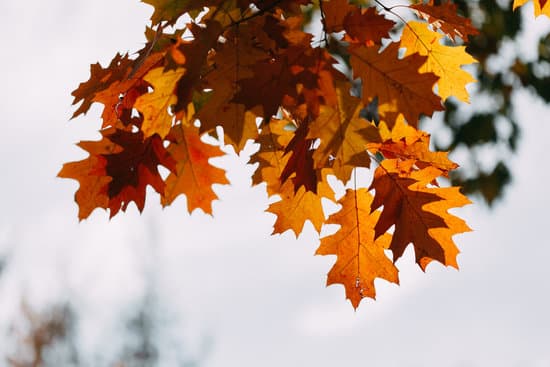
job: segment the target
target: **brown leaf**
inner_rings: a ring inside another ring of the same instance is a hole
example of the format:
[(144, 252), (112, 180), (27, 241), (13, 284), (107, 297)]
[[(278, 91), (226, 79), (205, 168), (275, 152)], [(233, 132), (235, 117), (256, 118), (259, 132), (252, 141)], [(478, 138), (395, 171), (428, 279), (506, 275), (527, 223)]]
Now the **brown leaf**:
[(394, 159), (384, 160), (376, 171), (371, 188), (376, 191), (372, 205), (373, 211), (383, 206), (382, 213), (378, 222), (375, 227), (376, 238), (384, 234), (391, 226), (396, 225), (390, 246), (394, 256), (394, 261), (401, 257), (409, 243), (413, 243), (417, 263), (424, 270), (429, 262), (436, 260), (445, 265), (457, 268), (456, 255), (460, 252), (452, 240), (454, 234), (470, 231), (469, 227), (461, 220), (446, 211), (453, 207), (458, 207), (471, 203), (455, 188), (434, 188), (427, 186), (442, 173), (438, 169), (431, 167), (416, 171), (412, 169), (413, 161), (401, 161)]
[(456, 41), (457, 37), (459, 37), (465, 41), (469, 40), (467, 36), (479, 34), (479, 31), (471, 24), (471, 20), (463, 17), (457, 14), (457, 5), (448, 0), (443, 0), (440, 4), (435, 5), (433, 0), (431, 0), (426, 4), (414, 4), (410, 6), (413, 9), (423, 18), (434, 27), (440, 29), (452, 40)]
[(80, 187), (75, 196), (76, 200), (80, 207), (79, 216), (81, 220), (89, 216), (95, 208), (110, 209), (110, 217), (116, 215), (121, 208), (124, 212), (130, 202), (135, 202), (138, 209), (142, 211), (145, 203), (146, 187), (150, 184), (158, 193), (163, 193), (165, 184), (158, 171), (158, 165), (162, 165), (171, 170), (175, 170), (175, 162), (163, 146), (161, 140), (157, 135), (144, 139), (141, 131), (133, 132), (119, 128), (113, 127), (102, 130), (103, 140), (93, 142), (82, 142), (78, 145), (91, 155), (82, 161), (66, 163), (59, 173), (59, 177), (76, 179), (80, 183)]
[(386, 122), (393, 122), (389, 116), (401, 113), (410, 124), (416, 127), (420, 115), (430, 116), (436, 111), (444, 110), (440, 98), (434, 94), (433, 89), (438, 77), (431, 73), (419, 73), (419, 68), (426, 62), (426, 58), (417, 54), (398, 59), (399, 43), (392, 43), (380, 53), (375, 47), (368, 47), (362, 46), (350, 49), (352, 64), (354, 76), (362, 79), (362, 99), (365, 104), (369, 104), (374, 98), (378, 97), (379, 111)]
[(374, 7), (370, 7), (364, 10), (355, 9), (357, 10), (347, 14), (344, 20), (344, 27), (347, 33), (344, 39), (349, 42), (360, 43), (367, 46), (380, 45), (383, 38), (390, 38), (389, 32), (396, 24), (392, 21), (387, 19), (382, 15), (378, 13)]
[(344, 31), (344, 20), (348, 14), (352, 12), (357, 9), (354, 5), (349, 4), (348, 0), (323, 0), (321, 4), (323, 11), (323, 20), (326, 33), (339, 32)]

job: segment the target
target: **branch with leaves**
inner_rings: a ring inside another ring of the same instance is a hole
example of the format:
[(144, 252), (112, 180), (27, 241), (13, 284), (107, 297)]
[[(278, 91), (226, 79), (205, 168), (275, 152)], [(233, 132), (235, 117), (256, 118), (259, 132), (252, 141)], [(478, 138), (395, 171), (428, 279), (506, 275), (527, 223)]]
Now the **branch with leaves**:
[[(399, 283), (395, 262), (412, 243), (418, 265), (423, 269), (433, 260), (455, 268), (458, 251), (452, 236), (470, 230), (464, 221), (447, 211), (470, 203), (456, 187), (440, 188), (437, 181), (458, 166), (442, 152), (430, 151), (430, 135), (418, 129), (418, 119), (444, 109), (443, 102), (452, 97), (467, 103), (469, 97), (466, 86), (476, 80), (461, 67), (476, 62), (461, 45), (478, 32), (467, 19), (459, 16), (452, 1), (418, 3), (398, 7), (417, 19), (405, 22), (396, 10), (378, 1), (364, 8), (346, 0), (297, 1), (283, 0), (204, 0), (198, 1), (142, 0), (155, 8), (146, 32), (148, 43), (133, 57), (118, 54), (106, 68), (94, 63), (91, 68), (91, 77), (73, 92), (75, 104), (80, 104), (73, 117), (86, 113), (94, 102), (103, 105), (100, 141), (82, 141), (78, 145), (90, 154), (86, 159), (65, 164), (58, 176), (77, 180), (80, 185), (75, 195), (81, 221), (98, 208), (108, 209), (112, 218), (132, 202), (143, 211), (147, 185), (158, 193), (163, 206), (170, 205), (179, 195), (185, 195), (189, 212), (199, 209), (212, 214), (212, 203), (217, 197), (211, 186), (229, 183), (223, 170), (210, 164), (209, 159), (223, 154), (219, 145), (228, 144), (239, 154), (250, 140), (260, 146), (250, 159), (256, 167), (252, 184), (265, 184), (268, 195), (280, 198), (266, 209), (277, 216), (274, 234), (291, 230), (298, 236), (307, 220), (320, 232), (324, 224), (339, 224), (339, 231), (322, 239), (317, 254), (338, 256), (326, 283), (341, 283), (355, 309), (363, 297), (375, 297), (374, 278)], [(312, 42), (314, 36), (303, 29), (305, 10), (320, 9), (324, 42)], [(339, 70), (339, 62), (330, 51), (330, 38), (341, 40), (352, 69), (348, 76)], [(356, 182), (355, 169), (373, 168), (373, 183)], [(338, 201), (328, 178), (333, 177), (350, 187)], [(342, 208), (327, 218), (321, 200), (337, 201)], [(377, 106), (378, 121), (368, 119), (368, 109)], [(405, 23), (398, 40), (390, 34), (401, 27), (392, 18)], [(218, 139), (218, 146), (204, 142), (204, 134)], [(360, 93), (354, 93), (352, 78), (360, 81)], [(171, 172), (163, 179), (159, 165)]]

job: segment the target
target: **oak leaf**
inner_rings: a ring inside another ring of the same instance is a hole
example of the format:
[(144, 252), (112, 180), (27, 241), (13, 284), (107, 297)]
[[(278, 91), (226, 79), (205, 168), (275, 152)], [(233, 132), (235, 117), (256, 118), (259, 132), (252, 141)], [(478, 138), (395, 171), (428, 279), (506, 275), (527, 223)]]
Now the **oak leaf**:
[(380, 45), (382, 38), (390, 38), (389, 32), (395, 25), (395, 23), (377, 12), (377, 10), (373, 7), (365, 9), (360, 9), (356, 7), (354, 11), (348, 13), (344, 19), (344, 27), (346, 31), (346, 35), (344, 39), (349, 42), (365, 44), (367, 46)]
[(376, 294), (374, 281), (377, 277), (399, 284), (397, 268), (384, 252), (390, 246), (391, 236), (387, 233), (375, 239), (375, 227), (380, 215), (379, 211), (371, 212), (371, 205), (373, 198), (366, 188), (354, 190), (348, 189), (344, 197), (337, 202), (343, 207), (327, 219), (326, 224), (337, 224), (341, 226), (336, 233), (321, 239), (320, 246), (315, 253), (319, 255), (337, 255), (337, 260), (328, 274), (327, 285), (340, 283), (345, 286), (346, 296), (351, 302), (354, 308), (357, 308), (361, 300), (365, 297), (375, 298)]
[(78, 162), (66, 163), (58, 174), (59, 177), (70, 178), (79, 181), (81, 187), (77, 193), (76, 198), (81, 208), (79, 218), (84, 219), (89, 216), (95, 207), (110, 209), (110, 218), (117, 214), (119, 210), (126, 210), (130, 202), (134, 202), (141, 212), (145, 203), (146, 188), (149, 184), (159, 193), (164, 193), (165, 183), (158, 170), (158, 166), (162, 165), (172, 172), (176, 168), (176, 163), (172, 157), (165, 149), (158, 135), (144, 139), (142, 131), (134, 132), (117, 127), (111, 127), (101, 131), (103, 139), (95, 142), (84, 142), (78, 145), (90, 154), (88, 158)]
[(153, 88), (153, 92), (142, 95), (135, 101), (135, 108), (143, 114), (143, 121), (141, 130), (146, 138), (157, 133), (162, 139), (168, 134), (172, 126), (174, 119), (173, 106), (178, 101), (174, 91), (178, 82), (185, 73), (185, 69), (181, 68), (174, 70), (169, 70), (165, 71), (163, 67), (159, 67), (152, 70), (144, 76), (144, 80), (150, 83)]
[(304, 186), (306, 190), (317, 194), (317, 187), (319, 180), (318, 174), (314, 166), (313, 157), (314, 148), (313, 150), (314, 139), (307, 139), (308, 129), (308, 124), (301, 124), (297, 129), (293, 137), (285, 149), (285, 154), (289, 155), (288, 159), (280, 177), (282, 184), (291, 178), (297, 192), (300, 187)]
[(117, 54), (107, 68), (102, 68), (99, 63), (93, 64), (91, 68), (89, 80), (80, 84), (78, 88), (71, 94), (75, 97), (72, 104), (82, 102), (80, 106), (74, 113), (72, 119), (87, 112), (93, 103), (100, 103), (104, 105), (102, 116), (103, 122), (102, 127), (115, 126), (119, 117), (118, 114), (121, 101), (121, 97), (126, 98), (127, 93), (137, 86), (141, 86), (143, 82), (141, 78), (152, 68), (158, 65), (165, 55), (161, 51), (148, 56), (144, 61), (138, 64), (134, 64), (134, 61), (125, 56)]
[(448, 172), (458, 167), (457, 164), (448, 159), (448, 154), (445, 152), (434, 152), (430, 150), (430, 135), (422, 131), (414, 129), (412, 126), (406, 124), (403, 118), (399, 117), (391, 130), (383, 120), (379, 124), (378, 131), (381, 139), (377, 142), (370, 142), (366, 144), (367, 149), (373, 154), (381, 153), (384, 157), (389, 159), (412, 160), (417, 167), (422, 168), (431, 166), (440, 169), (443, 175), (447, 176)]
[(206, 106), (197, 112), (197, 117), (201, 123), (201, 132), (214, 132), (217, 126), (223, 126), (225, 137), (225, 142), (232, 145), (237, 153), (241, 151), (248, 140), (257, 138), (258, 130), (256, 123), (256, 114), (246, 109), (245, 105), (233, 102), (238, 86), (237, 81), (253, 76), (253, 69), (256, 63), (268, 57), (268, 53), (255, 44), (255, 35), (246, 24), (239, 28), (238, 33), (230, 33), (228, 41), (219, 48), (211, 59), (213, 70), (203, 78), (204, 93), (206, 97)]
[(413, 9), (432, 26), (439, 29), (446, 34), (449, 39), (456, 41), (459, 36), (462, 40), (467, 41), (469, 36), (479, 34), (479, 31), (471, 24), (471, 20), (463, 17), (457, 14), (457, 5), (448, 0), (441, 1), (438, 5), (434, 4), (434, 0), (430, 0), (427, 4), (422, 3), (418, 4), (414, 4), (410, 6)]
[(324, 211), (322, 203), (323, 198), (334, 200), (334, 194), (332, 189), (326, 181), (323, 180), (318, 182), (318, 188), (317, 193), (306, 190), (305, 186), (300, 186), (297, 190), (291, 181), (286, 181), (281, 187), (279, 193), (281, 200), (275, 202), (269, 205), (267, 211), (275, 214), (277, 218), (274, 227), (273, 234), (285, 233), (288, 230), (292, 230), (297, 238), (302, 231), (305, 222), (309, 220), (317, 232), (320, 232), (325, 219)]
[(359, 98), (351, 96), (345, 85), (337, 87), (338, 103), (335, 107), (322, 106), (319, 116), (310, 123), (307, 139), (320, 139), (319, 146), (313, 151), (314, 168), (332, 168), (334, 175), (345, 183), (350, 179), (352, 171), (355, 167), (370, 167), (370, 158), (365, 148), (369, 141), (367, 136), (363, 133), (369, 124), (367, 120), (361, 117), (360, 113), (364, 106)]
[(344, 30), (344, 20), (348, 14), (354, 12), (357, 8), (349, 3), (348, 0), (322, 0), (320, 4), (322, 8), (322, 14), (324, 26), (324, 30), (329, 33), (340, 32)]
[(158, 24), (166, 20), (168, 24), (174, 24), (180, 17), (186, 13), (193, 11), (197, 12), (208, 6), (221, 2), (218, 0), (180, 0), (176, 1), (172, 0), (141, 0), (142, 2), (153, 6), (155, 10), (151, 18), (152, 24)]
[[(547, 1), (549, 0), (533, 0), (535, 16), (538, 16), (543, 14), (550, 17), (550, 2)], [(514, 0), (513, 6), (513, 10), (525, 4), (531, 0)]]
[(392, 43), (380, 53), (375, 47), (360, 46), (350, 50), (351, 56), (350, 62), (353, 68), (354, 76), (362, 80), (362, 99), (365, 104), (370, 104), (377, 96), (380, 114), (384, 116), (386, 121), (390, 123), (392, 119), (388, 116), (395, 116), (400, 112), (411, 125), (416, 126), (420, 115), (430, 116), (436, 111), (443, 110), (440, 98), (433, 93), (433, 88), (438, 79), (434, 73), (420, 73), (419, 69), (426, 63), (426, 57), (416, 54), (410, 55), (402, 59), (398, 59), (399, 43)]
[(269, 123), (265, 124), (262, 128), (257, 141), (259, 144), (259, 150), (251, 156), (250, 163), (259, 165), (252, 177), (252, 182), (255, 186), (265, 181), (268, 195), (271, 196), (280, 193), (282, 183), (280, 178), (289, 157), (286, 153), (286, 148), (293, 138), (296, 127), (292, 121), (272, 118)]
[(404, 29), (401, 39), (401, 46), (406, 48), (406, 55), (412, 55), (417, 53), (423, 56), (427, 56), (427, 60), (419, 69), (420, 72), (431, 72), (440, 78), (437, 82), (438, 90), (438, 95), (444, 100), (452, 96), (462, 101), (469, 102), (469, 96), (465, 86), (476, 81), (471, 74), (461, 68), (462, 65), (472, 64), (478, 62), (471, 56), (465, 52), (465, 46), (449, 46), (441, 44), (442, 35), (429, 29), (426, 23), (414, 21), (409, 21)]
[(382, 213), (375, 227), (376, 238), (384, 234), (391, 226), (395, 226), (390, 248), (393, 253), (394, 261), (401, 257), (409, 243), (413, 244), (417, 263), (424, 270), (429, 262), (436, 260), (445, 265), (457, 268), (456, 256), (460, 252), (452, 240), (452, 235), (459, 233), (470, 231), (469, 227), (461, 220), (446, 211), (453, 207), (460, 207), (471, 202), (459, 192), (457, 188), (438, 188), (428, 187), (442, 172), (434, 167), (428, 167), (421, 170), (413, 170), (414, 160), (402, 161), (395, 159), (383, 160), (376, 170), (372, 184), (370, 188), (376, 190), (372, 207), (373, 211), (383, 206)]
[(198, 208), (202, 209), (206, 214), (212, 214), (212, 201), (218, 198), (212, 188), (213, 184), (229, 184), (225, 175), (225, 171), (210, 164), (209, 159), (223, 155), (222, 151), (217, 147), (206, 143), (201, 140), (198, 128), (190, 124), (178, 124), (173, 127), (168, 138), (170, 144), (167, 149), (170, 154), (177, 162), (176, 168), (166, 179), (166, 186), (160, 200), (163, 206), (169, 205), (181, 194), (186, 195), (188, 211), (191, 212)]

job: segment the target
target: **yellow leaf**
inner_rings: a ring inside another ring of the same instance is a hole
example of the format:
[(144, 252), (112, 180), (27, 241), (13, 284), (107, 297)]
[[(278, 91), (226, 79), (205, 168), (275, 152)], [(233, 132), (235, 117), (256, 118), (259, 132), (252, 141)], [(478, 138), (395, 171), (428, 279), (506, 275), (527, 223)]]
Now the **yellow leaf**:
[[(538, 16), (542, 14), (543, 14), (549, 17), (550, 17), (550, 2), (547, 1), (549, 0), (533, 0), (535, 16)], [(514, 0), (513, 7), (514, 10), (530, 1), (531, 0)]]
[(170, 70), (165, 72), (163, 67), (159, 67), (151, 70), (145, 75), (144, 79), (153, 86), (153, 92), (140, 96), (135, 103), (135, 108), (143, 114), (143, 121), (141, 129), (146, 137), (152, 136), (156, 133), (162, 138), (166, 137), (171, 129), (174, 117), (169, 108), (177, 102), (177, 98), (174, 92), (178, 81), (185, 74), (185, 69), (181, 68), (174, 70)]
[(271, 204), (267, 210), (278, 217), (274, 225), (273, 234), (282, 233), (290, 229), (295, 233), (296, 237), (301, 233), (306, 220), (309, 220), (319, 233), (325, 218), (322, 205), (321, 196), (311, 191), (306, 190), (305, 186), (301, 186), (296, 192), (292, 180), (288, 180), (280, 187), (280, 192), (281, 200)]
[(474, 58), (465, 51), (465, 46), (448, 46), (441, 44), (441, 39), (443, 35), (428, 28), (427, 23), (413, 21), (409, 21), (404, 29), (401, 40), (401, 46), (406, 48), (406, 55), (411, 55), (417, 53), (428, 57), (425, 63), (419, 70), (421, 72), (432, 72), (440, 78), (437, 82), (439, 96), (444, 100), (452, 96), (462, 101), (469, 102), (469, 96), (465, 86), (468, 84), (476, 81), (471, 74), (461, 68), (460, 66), (477, 62)]

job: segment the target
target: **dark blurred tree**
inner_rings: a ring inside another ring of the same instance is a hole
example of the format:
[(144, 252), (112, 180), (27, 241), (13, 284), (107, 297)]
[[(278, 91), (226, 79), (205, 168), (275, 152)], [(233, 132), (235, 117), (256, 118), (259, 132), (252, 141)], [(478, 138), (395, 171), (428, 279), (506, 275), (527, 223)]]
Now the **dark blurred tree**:
[[(457, 103), (452, 100), (447, 102), (444, 123), (451, 130), (452, 138), (450, 142), (439, 146), (442, 150), (454, 150), (462, 146), (466, 147), (470, 160), (473, 164), (473, 172), (458, 170), (452, 177), (453, 184), (461, 185), (466, 193), (480, 193), (489, 205), (495, 200), (502, 197), (504, 188), (511, 182), (512, 176), (504, 156), (500, 157), (491, 171), (484, 171), (481, 166), (482, 158), (477, 148), (484, 147), (496, 152), (505, 151), (515, 152), (520, 134), (520, 126), (513, 113), (512, 93), (521, 88), (528, 88), (545, 101), (550, 102), (550, 92), (543, 87), (544, 79), (535, 73), (535, 65), (548, 59), (549, 52), (548, 45), (542, 40), (539, 49), (539, 59), (534, 62), (528, 62), (520, 59), (520, 50), (515, 50), (515, 62), (496, 71), (489, 68), (489, 60), (498, 56), (504, 42), (515, 40), (525, 27), (521, 20), (521, 11), (512, 11), (512, 1), (480, 0), (482, 1), (455, 1), (464, 16), (471, 18), (480, 31), (478, 35), (471, 37), (467, 50), (480, 62), (477, 69), (478, 91), (472, 97), (472, 101), (482, 95), (490, 97), (491, 103), (483, 112), (475, 112), (470, 116), (465, 118), (458, 110)], [(505, 128), (498, 128), (497, 124), (502, 124)]]

